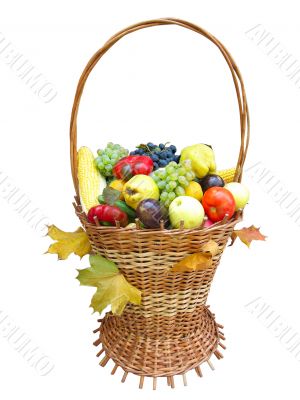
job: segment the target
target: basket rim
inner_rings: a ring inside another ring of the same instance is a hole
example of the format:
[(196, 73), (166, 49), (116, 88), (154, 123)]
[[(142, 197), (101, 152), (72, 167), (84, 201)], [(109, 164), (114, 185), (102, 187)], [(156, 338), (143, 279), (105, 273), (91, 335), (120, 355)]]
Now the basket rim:
[(229, 227), (234, 226), (243, 219), (243, 210), (239, 210), (235, 212), (232, 218), (228, 220), (226, 217), (222, 220), (208, 227), (201, 226), (197, 228), (188, 229), (184, 228), (170, 229), (166, 229), (156, 228), (158, 229), (148, 228), (131, 228), (116, 226), (106, 226), (98, 225), (91, 223), (88, 219), (86, 213), (82, 209), (81, 205), (73, 203), (75, 210), (77, 216), (83, 224), (84, 228), (91, 228), (96, 231), (104, 233), (133, 234), (145, 235), (149, 234), (168, 235), (186, 234), (204, 232), (212, 232), (219, 230), (225, 230)]

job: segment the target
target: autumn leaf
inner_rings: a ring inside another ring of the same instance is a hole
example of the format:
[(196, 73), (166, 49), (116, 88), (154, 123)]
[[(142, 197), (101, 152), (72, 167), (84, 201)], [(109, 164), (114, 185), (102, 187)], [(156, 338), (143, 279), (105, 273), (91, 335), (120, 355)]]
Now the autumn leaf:
[(141, 291), (131, 285), (119, 271), (115, 263), (99, 255), (90, 255), (90, 267), (86, 269), (77, 271), (79, 272), (77, 278), (81, 285), (97, 287), (97, 290), (93, 297), (90, 305), (94, 310), (94, 312), (98, 311), (100, 313), (109, 305), (111, 305), (112, 314), (121, 315), (125, 307), (128, 302), (139, 305), (141, 302)]
[(103, 191), (103, 197), (106, 204), (110, 205), (114, 205), (116, 201), (120, 199), (121, 195), (121, 193), (120, 191), (110, 187), (106, 187)]
[(79, 274), (78, 274), (77, 278), (80, 282), (81, 285), (97, 287), (98, 283), (101, 279), (109, 277), (114, 276), (119, 273), (119, 269), (117, 267), (115, 263), (99, 255), (90, 255), (89, 259), (90, 267), (82, 270), (78, 270)]
[(213, 240), (209, 240), (207, 243), (200, 247), (203, 252), (207, 252), (211, 253), (212, 256), (215, 256), (219, 251), (219, 245)]
[(208, 252), (204, 253), (196, 253), (186, 257), (171, 268), (171, 272), (190, 272), (200, 270), (204, 270), (208, 268), (212, 265), (212, 254)]
[(253, 240), (258, 240), (265, 241), (266, 237), (265, 235), (261, 234), (259, 228), (257, 228), (253, 225), (247, 228), (243, 228), (239, 230), (234, 230), (231, 236), (232, 241), (230, 244), (231, 247), (235, 241), (237, 237), (245, 244), (246, 244), (249, 248), (252, 241)]
[(209, 240), (208, 242), (201, 246), (201, 252), (195, 253), (186, 257), (171, 268), (171, 272), (189, 272), (201, 270), (204, 270), (212, 266), (212, 257), (219, 253), (219, 247), (217, 243), (213, 240)]
[(112, 314), (121, 315), (127, 303), (130, 302), (139, 305), (141, 301), (141, 292), (130, 284), (129, 284), (125, 278), (122, 274), (119, 273), (114, 276), (103, 278), (99, 284), (96, 292), (93, 297), (91, 302), (91, 306), (96, 313), (97, 310), (100, 314), (108, 305), (111, 305)]
[(48, 226), (48, 231), (47, 235), (52, 239), (56, 241), (55, 243), (51, 244), (46, 253), (54, 254), (58, 254), (58, 259), (63, 260), (67, 259), (70, 254), (73, 253), (77, 255), (81, 258), (85, 255), (91, 253), (91, 248), (90, 243), (88, 237), (86, 233), (82, 228), (78, 228), (75, 232), (65, 232), (61, 230), (54, 225), (50, 225), (52, 226)]

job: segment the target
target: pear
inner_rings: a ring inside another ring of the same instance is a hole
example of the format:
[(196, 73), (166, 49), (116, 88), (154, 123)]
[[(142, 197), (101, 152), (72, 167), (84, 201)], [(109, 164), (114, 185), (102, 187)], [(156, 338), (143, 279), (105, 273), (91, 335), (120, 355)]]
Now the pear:
[(195, 144), (187, 147), (182, 150), (181, 155), (180, 162), (183, 162), (185, 160), (190, 160), (192, 164), (192, 168), (198, 178), (202, 178), (208, 174), (214, 173), (216, 170), (216, 165), (215, 160), (214, 153), (211, 147), (207, 145), (203, 144)]

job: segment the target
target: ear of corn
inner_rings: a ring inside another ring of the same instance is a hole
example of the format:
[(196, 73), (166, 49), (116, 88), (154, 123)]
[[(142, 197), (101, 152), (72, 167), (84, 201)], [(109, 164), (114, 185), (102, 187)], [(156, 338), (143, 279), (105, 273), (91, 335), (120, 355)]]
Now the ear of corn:
[(234, 182), (233, 181), (235, 173), (236, 168), (231, 168), (229, 169), (221, 170), (216, 172), (216, 174), (220, 176), (224, 181), (226, 183)]
[(101, 175), (95, 164), (94, 160), (94, 156), (91, 150), (87, 147), (81, 147), (78, 151), (78, 178), (80, 199), (83, 211), (87, 213), (91, 207), (99, 204), (98, 197), (103, 191), (106, 186), (106, 182), (105, 178)]

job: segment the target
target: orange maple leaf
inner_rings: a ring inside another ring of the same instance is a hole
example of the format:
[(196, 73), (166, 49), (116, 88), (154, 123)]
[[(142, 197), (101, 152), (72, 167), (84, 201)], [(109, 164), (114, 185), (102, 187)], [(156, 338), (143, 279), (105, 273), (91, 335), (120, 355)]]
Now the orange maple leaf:
[(260, 228), (257, 228), (253, 225), (247, 228), (246, 227), (239, 230), (235, 230), (232, 232), (231, 239), (232, 241), (229, 246), (233, 245), (237, 237), (249, 248), (252, 241), (252, 240), (256, 240), (265, 241), (265, 240), (267, 236), (264, 235), (260, 233)]

